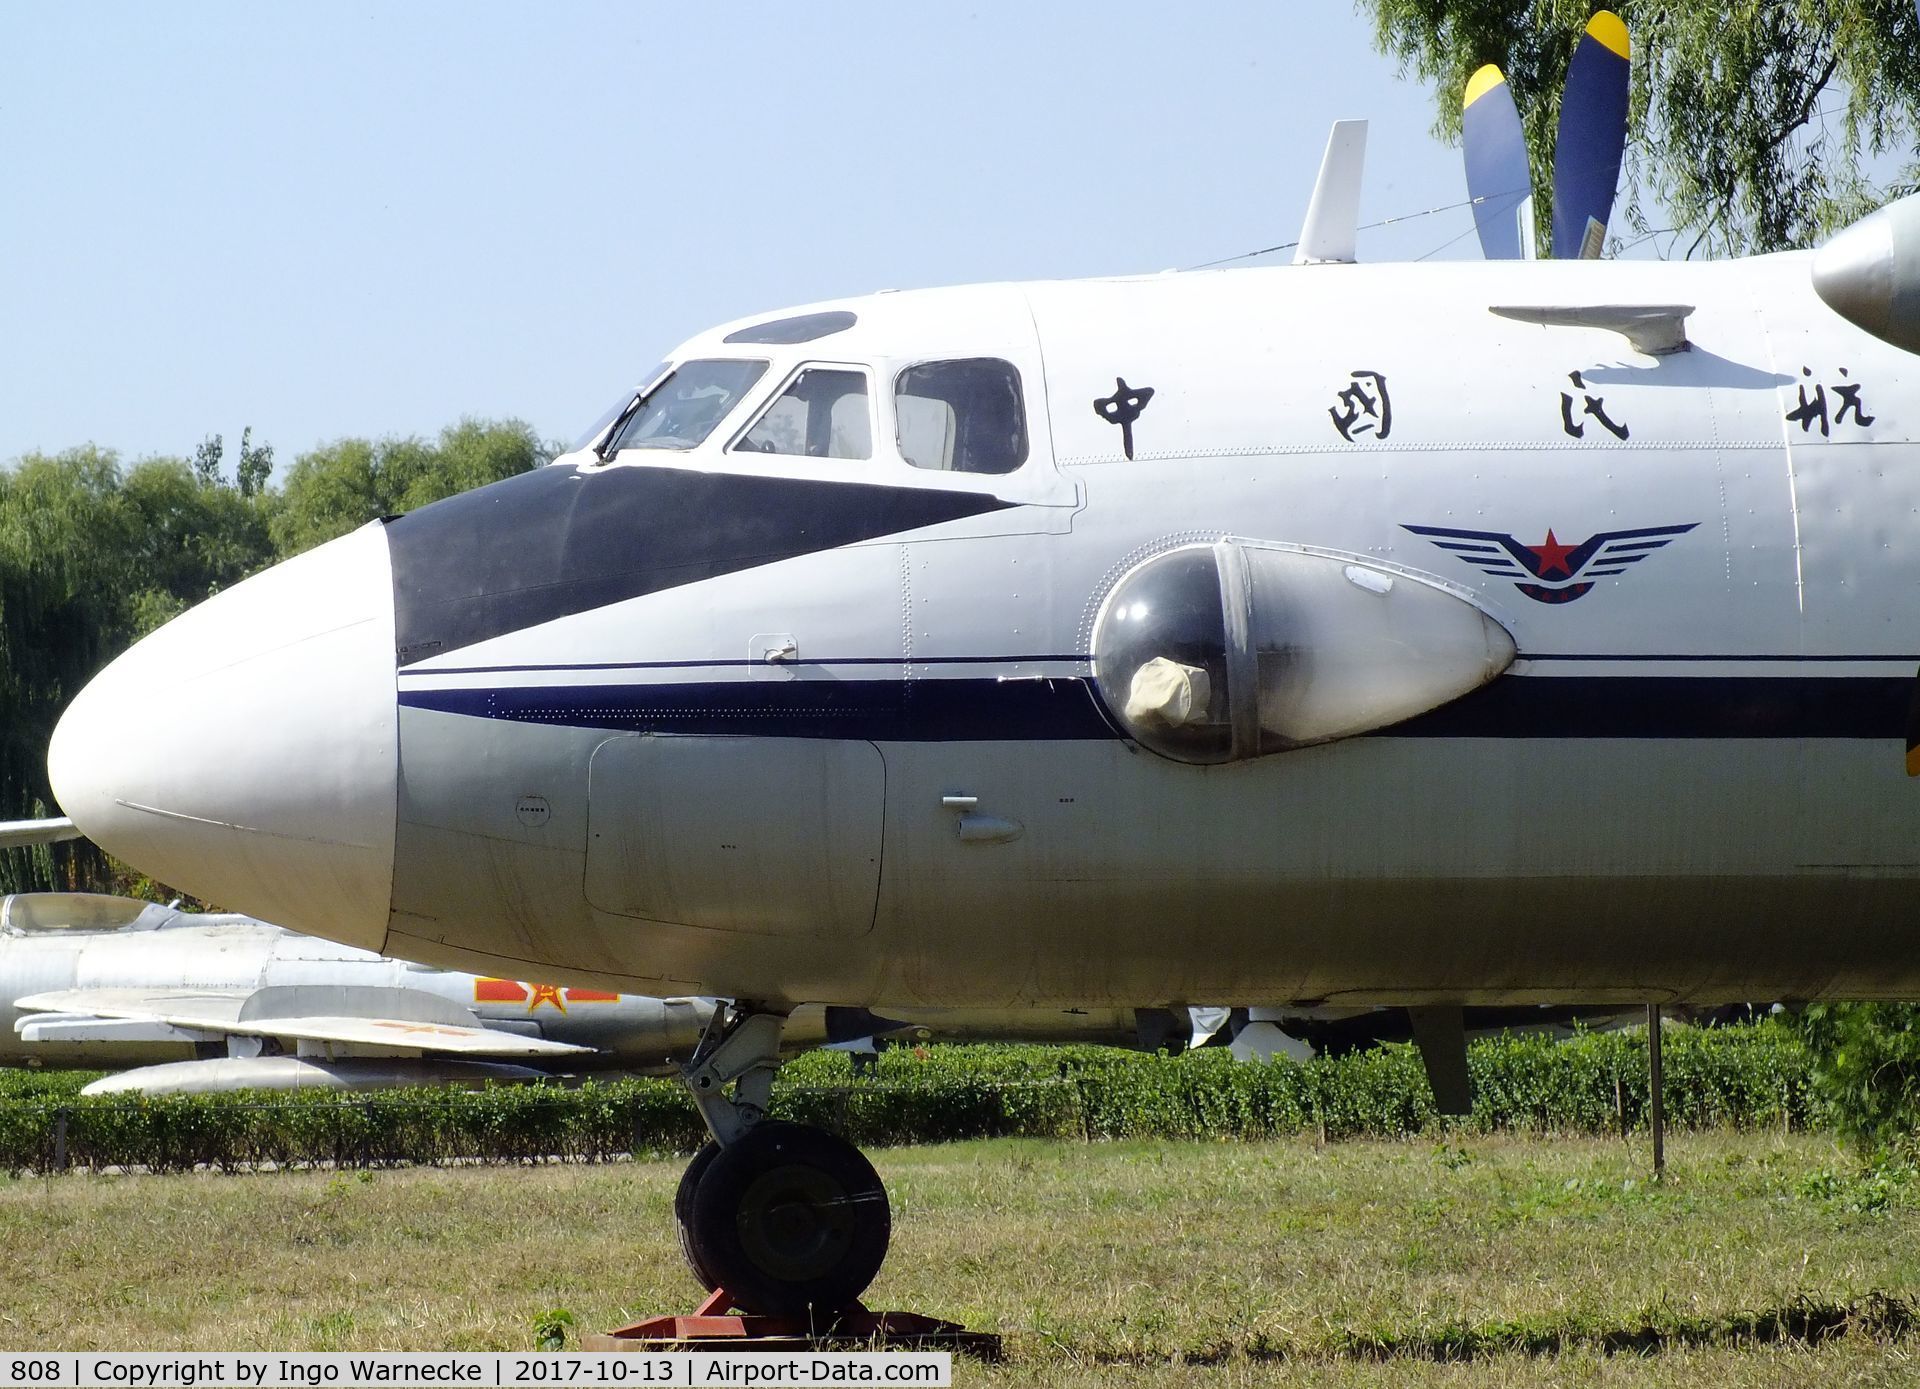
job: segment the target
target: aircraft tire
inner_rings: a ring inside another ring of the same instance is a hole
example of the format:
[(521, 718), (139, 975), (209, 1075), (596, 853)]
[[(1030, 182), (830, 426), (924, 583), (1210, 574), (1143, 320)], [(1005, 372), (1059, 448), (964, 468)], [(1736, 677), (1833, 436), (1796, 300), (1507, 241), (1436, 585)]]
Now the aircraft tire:
[(711, 1292), (720, 1285), (701, 1260), (691, 1233), (694, 1196), (701, 1180), (720, 1151), (719, 1143), (709, 1139), (698, 1151), (686, 1168), (676, 1190), (673, 1206), (677, 1232), (683, 1257), (703, 1288)]
[(852, 1145), (815, 1127), (779, 1121), (762, 1121), (716, 1155), (696, 1185), (689, 1224), (696, 1267), (710, 1270), (744, 1312), (778, 1316), (834, 1313), (854, 1305), (879, 1270), (890, 1242), (890, 1208), (883, 1185), (868, 1159)]

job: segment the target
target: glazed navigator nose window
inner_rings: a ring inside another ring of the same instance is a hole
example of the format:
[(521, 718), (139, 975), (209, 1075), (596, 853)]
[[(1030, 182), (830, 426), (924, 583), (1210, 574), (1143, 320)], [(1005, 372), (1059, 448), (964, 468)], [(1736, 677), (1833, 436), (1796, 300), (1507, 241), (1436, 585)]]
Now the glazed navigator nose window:
[(1179, 761), (1206, 763), (1228, 761), (1234, 754), (1228, 683), (1228, 641), (1218, 560), (1212, 545), (1180, 548), (1147, 561), (1127, 575), (1111, 593), (1097, 622), (1094, 641), (1095, 675), (1102, 697), (1128, 733), (1146, 748)]
[(902, 457), (912, 466), (932, 470), (987, 474), (1011, 473), (1027, 460), (1028, 447), (1020, 373), (1011, 363), (996, 358), (968, 358), (922, 363), (900, 372), (895, 381), (897, 443)]
[(1182, 546), (1143, 561), (1120, 579), (1104, 601), (1094, 626), (1094, 675), (1101, 698), (1125, 731), (1145, 748), (1182, 762), (1217, 763), (1264, 756), (1384, 728), (1472, 692), (1507, 670), (1517, 654), (1511, 635), (1462, 590), (1351, 557), (1272, 542), (1227, 540)]

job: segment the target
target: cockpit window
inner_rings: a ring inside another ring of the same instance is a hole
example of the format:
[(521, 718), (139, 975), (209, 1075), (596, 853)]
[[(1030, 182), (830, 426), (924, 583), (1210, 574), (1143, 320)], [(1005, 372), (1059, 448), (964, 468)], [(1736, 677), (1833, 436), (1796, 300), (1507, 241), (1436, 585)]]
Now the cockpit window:
[(726, 343), (778, 344), (789, 345), (813, 341), (851, 328), (857, 321), (856, 315), (849, 311), (823, 311), (810, 314), (786, 317), (749, 326), (727, 334), (722, 341)]
[(760, 453), (839, 459), (867, 459), (871, 457), (871, 432), (866, 373), (857, 370), (836, 368), (811, 368), (803, 369), (735, 446), (737, 452)]
[(765, 361), (702, 359), (684, 362), (648, 394), (619, 428), (616, 440), (603, 453), (607, 455), (626, 449), (690, 450), (699, 446), (767, 369)]
[(617, 401), (611, 406), (571, 445), (568, 452), (578, 452), (598, 440), (607, 429), (627, 408), (634, 398), (633, 392), (629, 391), (621, 395)]
[(662, 363), (649, 370), (642, 378), (638, 388), (625, 391), (615, 401), (572, 445), (568, 452), (577, 452), (597, 442), (607, 431), (632, 405), (637, 397), (643, 396), (657, 385), (670, 369), (670, 364)]
[(607, 409), (607, 413), (589, 425), (587, 432), (575, 440), (568, 453), (577, 453), (590, 444), (596, 444), (612, 423), (626, 412), (637, 396), (643, 396), (649, 387), (666, 375), (666, 364), (663, 360), (661, 364), (643, 377), (638, 390), (625, 390)]
[(986, 357), (922, 363), (900, 372), (895, 385), (898, 447), (904, 459), (917, 468), (1001, 475), (1019, 468), (1028, 456), (1020, 373), (1009, 362)]

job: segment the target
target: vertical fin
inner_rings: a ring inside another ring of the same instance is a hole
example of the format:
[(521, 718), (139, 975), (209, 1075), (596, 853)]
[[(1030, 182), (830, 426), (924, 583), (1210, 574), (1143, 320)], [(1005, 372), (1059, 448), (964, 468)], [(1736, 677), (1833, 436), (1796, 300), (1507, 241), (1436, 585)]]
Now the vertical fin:
[(1355, 258), (1358, 206), (1366, 146), (1367, 122), (1363, 120), (1344, 120), (1333, 123), (1294, 258), (1293, 264), (1352, 263)]

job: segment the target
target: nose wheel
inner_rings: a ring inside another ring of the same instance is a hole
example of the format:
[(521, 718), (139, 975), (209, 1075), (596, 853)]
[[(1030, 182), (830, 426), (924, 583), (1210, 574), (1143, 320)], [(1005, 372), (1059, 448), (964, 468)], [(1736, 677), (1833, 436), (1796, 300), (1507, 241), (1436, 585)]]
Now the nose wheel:
[(701, 1180), (721, 1150), (717, 1142), (709, 1139), (700, 1149), (684, 1171), (677, 1188), (674, 1201), (674, 1212), (676, 1228), (683, 1257), (703, 1287), (711, 1292), (721, 1286), (721, 1282), (711, 1271), (704, 1258), (697, 1250), (693, 1237), (694, 1199)]
[(799, 1124), (763, 1120), (731, 1145), (720, 1149), (697, 1181), (685, 1233), (688, 1262), (710, 1287), (724, 1287), (742, 1310), (776, 1316), (838, 1311), (853, 1306), (881, 1268), (890, 1238), (890, 1206), (878, 1174), (856, 1147), (822, 1130)]
[(722, 1028), (719, 1013), (682, 1074), (714, 1138), (691, 1161), (676, 1192), (675, 1212), (683, 1253), (696, 1276), (709, 1290), (724, 1289), (742, 1311), (771, 1316), (817, 1315), (852, 1308), (880, 1269), (891, 1237), (890, 1205), (873, 1166), (855, 1146), (821, 1129), (763, 1118), (776, 1068), (782, 1015), (737, 1008)]

